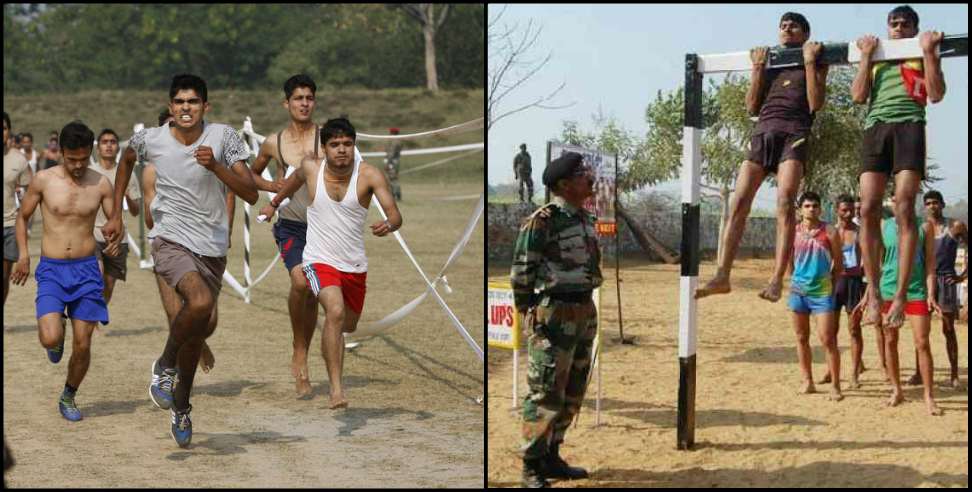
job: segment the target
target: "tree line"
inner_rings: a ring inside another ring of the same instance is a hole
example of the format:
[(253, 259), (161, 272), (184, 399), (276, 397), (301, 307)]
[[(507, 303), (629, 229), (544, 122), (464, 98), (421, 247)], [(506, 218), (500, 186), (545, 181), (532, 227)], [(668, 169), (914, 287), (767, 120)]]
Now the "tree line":
[(414, 14), (417, 8), (400, 4), (276, 5), (230, 4), (174, 5), (148, 4), (45, 4), (4, 4), (4, 88), (7, 93), (75, 92), (84, 90), (129, 89), (166, 90), (173, 74), (188, 72), (202, 76), (213, 89), (264, 89), (279, 86), (294, 73), (308, 73), (320, 86), (369, 88), (431, 87), (430, 77), (446, 89), (482, 87), (484, 78), (485, 8), (484, 4), (455, 4), (437, 13), (434, 37), (434, 73), (430, 76), (426, 66), (428, 29)]

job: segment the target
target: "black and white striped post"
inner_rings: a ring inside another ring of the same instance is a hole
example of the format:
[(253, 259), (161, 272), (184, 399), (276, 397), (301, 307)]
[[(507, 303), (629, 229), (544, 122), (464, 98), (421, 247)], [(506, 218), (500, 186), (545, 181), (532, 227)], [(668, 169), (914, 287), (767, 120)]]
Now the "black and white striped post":
[(682, 219), (680, 301), (679, 336), (679, 383), (677, 429), (678, 449), (690, 449), (694, 444), (695, 411), (696, 351), (696, 321), (697, 315), (694, 294), (698, 283), (700, 215), (700, 184), (702, 120), (702, 74), (699, 70), (699, 55), (687, 54), (686, 59), (686, 73), (684, 99), (683, 151), (681, 177), (682, 183)]
[[(688, 450), (694, 447), (697, 326), (697, 309), (694, 295), (698, 282), (700, 223), (700, 178), (701, 158), (700, 147), (703, 125), (702, 119), (703, 75), (707, 73), (746, 71), (752, 69), (748, 50), (732, 53), (709, 55), (686, 54), (686, 75), (684, 95), (684, 119), (682, 169), (682, 227), (679, 334), (679, 380), (677, 422), (677, 449)], [(881, 39), (870, 59), (879, 61), (922, 58), (922, 50), (917, 37), (897, 40)], [(825, 43), (820, 56), (821, 64), (847, 64), (860, 62), (861, 54), (855, 43)], [(770, 50), (767, 69), (776, 69), (797, 66), (803, 64), (802, 47)], [(945, 36), (939, 46), (940, 58), (968, 56), (968, 33)]]

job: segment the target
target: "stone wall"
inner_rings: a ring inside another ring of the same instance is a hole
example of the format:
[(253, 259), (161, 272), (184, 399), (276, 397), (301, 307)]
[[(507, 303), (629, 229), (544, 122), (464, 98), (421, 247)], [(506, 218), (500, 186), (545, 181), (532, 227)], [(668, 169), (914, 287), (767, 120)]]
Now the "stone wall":
[[(511, 262), (513, 245), (520, 225), (533, 211), (536, 207), (529, 204), (499, 204), (489, 203), (487, 209), (487, 227), (488, 261), (507, 264)], [(749, 218), (738, 257), (770, 257), (774, 255), (776, 227), (776, 218)], [(669, 212), (655, 213), (644, 213), (631, 212), (645, 229), (650, 234), (677, 254), (680, 248), (681, 234), (681, 214)], [(703, 258), (714, 258), (716, 252), (719, 227), (719, 215), (702, 215), (701, 220), (701, 247)], [(627, 227), (623, 222), (618, 226), (622, 236), (622, 254), (643, 254), (642, 250)], [(613, 256), (616, 241), (610, 240), (604, 244), (604, 254)]]

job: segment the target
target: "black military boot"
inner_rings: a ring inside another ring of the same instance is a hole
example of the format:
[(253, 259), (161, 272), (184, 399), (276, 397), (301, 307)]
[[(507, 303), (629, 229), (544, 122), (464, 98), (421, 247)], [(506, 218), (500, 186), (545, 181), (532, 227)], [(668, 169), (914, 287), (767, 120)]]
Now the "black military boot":
[(559, 455), (559, 444), (554, 444), (550, 446), (548, 455), (544, 458), (544, 468), (543, 473), (546, 478), (552, 478), (572, 480), (589, 478), (589, 474), (585, 469), (578, 467), (570, 467)]
[(524, 488), (550, 488), (550, 484), (545, 479), (543, 471), (543, 459), (523, 459), (522, 486)]

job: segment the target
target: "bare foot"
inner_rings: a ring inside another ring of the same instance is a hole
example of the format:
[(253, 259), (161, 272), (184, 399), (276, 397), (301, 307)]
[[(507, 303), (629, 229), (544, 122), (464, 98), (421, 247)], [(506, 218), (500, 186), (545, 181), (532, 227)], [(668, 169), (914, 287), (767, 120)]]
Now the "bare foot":
[(832, 388), (828, 396), (828, 399), (835, 402), (840, 401), (844, 399), (844, 396), (842, 394), (840, 389), (836, 388)]
[(731, 288), (729, 278), (717, 275), (704, 286), (696, 289), (695, 296), (694, 294), (695, 299), (701, 299), (712, 295), (721, 294), (727, 294), (731, 292)]
[(312, 388), (310, 382), (308, 378), (304, 378), (298, 377), (295, 381), (297, 398), (302, 398), (307, 396), (312, 393)]
[(348, 401), (344, 397), (342, 393), (337, 395), (333, 394), (330, 397), (330, 403), (329, 408), (331, 409), (348, 408)]
[(849, 384), (848, 388), (856, 390), (861, 388), (861, 385), (859, 381), (856, 377), (852, 377)]
[(958, 377), (956, 376), (951, 378), (947, 384), (947, 386), (951, 388), (956, 390), (960, 390), (963, 388), (961, 383)]
[(888, 312), (884, 317), (883, 321), (886, 328), (899, 328), (904, 324), (905, 318), (904, 312), (905, 302), (896, 298), (892, 303)]
[(917, 386), (918, 385), (922, 385), (922, 378), (920, 374), (921, 373), (914, 373), (906, 382), (907, 385)]
[(941, 416), (944, 412), (936, 405), (935, 401), (930, 399), (926, 399), (926, 406), (928, 411), (931, 416)]
[(210, 348), (206, 342), (202, 342), (202, 349), (199, 361), (199, 367), (207, 374), (214, 366), (215, 362), (215, 358)]
[(798, 390), (798, 394), (811, 394), (816, 393), (815, 387), (813, 381), (805, 381), (802, 387)]
[(891, 396), (886, 404), (890, 407), (894, 407), (905, 401), (902, 393), (896, 390), (893, 390)]
[(817, 384), (829, 384), (832, 382), (830, 373), (828, 371), (823, 377), (819, 379)]
[(761, 298), (770, 302), (776, 302), (780, 299), (781, 295), (782, 287), (779, 282), (770, 282), (767, 286), (758, 296)]

